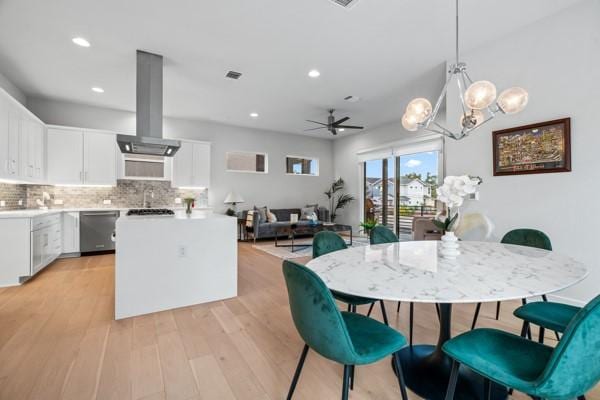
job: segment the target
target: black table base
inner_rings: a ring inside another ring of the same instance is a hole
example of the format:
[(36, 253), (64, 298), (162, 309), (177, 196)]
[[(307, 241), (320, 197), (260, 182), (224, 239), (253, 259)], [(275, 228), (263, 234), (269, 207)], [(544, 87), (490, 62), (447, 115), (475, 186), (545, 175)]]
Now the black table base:
[[(440, 326), (440, 333), (437, 345), (416, 345), (404, 348), (400, 353), (401, 363), (406, 386), (419, 396), (429, 400), (444, 400), (449, 382), (452, 361), (442, 350), (443, 344), (450, 339), (451, 304), (440, 304), (441, 317)], [(485, 400), (483, 378), (466, 367), (461, 366), (454, 399), (459, 400)], [(508, 394), (507, 388), (496, 384), (492, 383), (491, 400), (503, 400), (507, 398)]]

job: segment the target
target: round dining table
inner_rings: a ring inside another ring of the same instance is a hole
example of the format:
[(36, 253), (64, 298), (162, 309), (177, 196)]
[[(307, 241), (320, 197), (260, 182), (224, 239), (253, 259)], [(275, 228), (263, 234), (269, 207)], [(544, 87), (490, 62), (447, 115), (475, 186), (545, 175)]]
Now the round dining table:
[[(395, 243), (355, 247), (330, 253), (312, 260), (306, 265), (319, 275), (330, 289), (357, 296), (393, 301), (439, 304), (440, 311), (439, 334), (437, 343), (408, 346), (401, 350), (402, 369), (406, 385), (419, 396), (427, 399), (444, 400), (452, 362), (442, 349), (443, 344), (451, 338), (452, 304), (520, 300), (562, 290), (584, 279), (588, 272), (585, 266), (571, 258), (553, 252), (530, 247), (488, 242), (460, 242), (460, 255), (455, 259), (445, 259), (440, 254), (441, 241), (409, 241)], [(483, 378), (465, 367), (461, 367), (459, 380), (456, 388), (455, 399), (483, 399)], [(506, 399), (508, 388), (494, 384), (492, 388), (492, 399)]]

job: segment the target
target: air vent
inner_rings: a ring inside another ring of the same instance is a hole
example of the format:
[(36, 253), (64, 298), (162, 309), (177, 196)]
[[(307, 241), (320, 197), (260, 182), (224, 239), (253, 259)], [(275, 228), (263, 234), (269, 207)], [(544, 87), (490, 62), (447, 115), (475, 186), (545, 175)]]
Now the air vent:
[(242, 75), (242, 73), (234, 71), (228, 71), (226, 75), (226, 78), (235, 79), (235, 80), (239, 79)]
[(358, 1), (359, 0), (331, 0), (332, 2), (341, 6), (345, 8), (350, 8), (355, 5)]

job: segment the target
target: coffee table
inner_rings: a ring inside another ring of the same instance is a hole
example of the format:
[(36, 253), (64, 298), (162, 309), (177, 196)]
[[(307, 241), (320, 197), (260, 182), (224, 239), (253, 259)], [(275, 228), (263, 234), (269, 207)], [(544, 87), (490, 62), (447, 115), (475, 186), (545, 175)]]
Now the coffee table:
[[(281, 224), (275, 228), (275, 247), (291, 247), (291, 251), (295, 252), (298, 247), (304, 248), (312, 246), (312, 243), (303, 243), (299, 244), (295, 243), (296, 236), (310, 235), (314, 235), (320, 231), (349, 232), (350, 236), (350, 241), (346, 243), (352, 247), (353, 239), (352, 228), (350, 225), (318, 223), (313, 225), (311, 224), (300, 224), (291, 223), (287, 224)], [(278, 244), (278, 236), (286, 236), (291, 240), (291, 244)]]

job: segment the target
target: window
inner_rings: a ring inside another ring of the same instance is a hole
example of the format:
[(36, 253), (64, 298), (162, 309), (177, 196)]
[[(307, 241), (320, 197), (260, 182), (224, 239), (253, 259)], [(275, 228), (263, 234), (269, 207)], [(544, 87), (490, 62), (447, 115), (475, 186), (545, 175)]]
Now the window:
[(298, 175), (319, 176), (318, 164), (318, 160), (316, 159), (292, 156), (286, 156), (286, 174)]
[(231, 172), (260, 173), (264, 174), (268, 173), (268, 158), (266, 153), (246, 152), (226, 152), (226, 171)]

